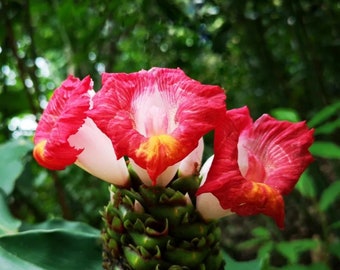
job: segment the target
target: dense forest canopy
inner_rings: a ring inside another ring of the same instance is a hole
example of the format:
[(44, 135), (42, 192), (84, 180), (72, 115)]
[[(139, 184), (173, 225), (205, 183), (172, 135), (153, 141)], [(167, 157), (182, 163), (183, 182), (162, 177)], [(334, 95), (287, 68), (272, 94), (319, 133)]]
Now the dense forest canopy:
[[(226, 220), (225, 233), (229, 234), (224, 243), (229, 253), (239, 259), (250, 259), (256, 256), (254, 246), (263, 244), (271, 232), (274, 240), (282, 244), (279, 248), (267, 245), (268, 250), (274, 250), (274, 265), (306, 263), (320, 263), (329, 270), (339, 262), (339, 208), (333, 207), (340, 194), (339, 179), (340, 140), (339, 136), (340, 46), (340, 5), (337, 1), (281, 0), (261, 1), (249, 0), (152, 0), (118, 1), (34, 0), (0, 0), (0, 141), (1, 145), (0, 178), (1, 196), (15, 218), (29, 224), (43, 221), (53, 217), (84, 221), (95, 227), (100, 227), (99, 211), (108, 199), (107, 184), (93, 181), (93, 177), (73, 166), (61, 172), (50, 172), (38, 166), (31, 156), (33, 134), (39, 118), (55, 88), (70, 74), (83, 78), (90, 74), (96, 90), (101, 88), (101, 72), (132, 72), (153, 67), (180, 67), (191, 77), (203, 83), (220, 85), (226, 90), (228, 109), (248, 105), (254, 119), (267, 112), (279, 118), (295, 121), (306, 119), (309, 125), (316, 128), (316, 144), (313, 150), (316, 159), (295, 194), (288, 200), (289, 210), (286, 232), (278, 232), (264, 220), (262, 224), (266, 229), (255, 231), (258, 242), (238, 247), (234, 245), (236, 239), (247, 239), (254, 236), (251, 232), (254, 226), (250, 217), (239, 226), (239, 219)], [(317, 239), (323, 248), (318, 254), (313, 241), (297, 252), (303, 254), (298, 259), (287, 253), (290, 248), (288, 241), (294, 239)]]

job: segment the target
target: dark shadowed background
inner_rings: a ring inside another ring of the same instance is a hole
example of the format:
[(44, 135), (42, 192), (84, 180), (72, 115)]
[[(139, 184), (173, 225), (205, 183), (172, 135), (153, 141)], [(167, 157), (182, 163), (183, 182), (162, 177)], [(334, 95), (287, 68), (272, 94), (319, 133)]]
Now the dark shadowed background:
[[(101, 87), (100, 76), (102, 72), (131, 72), (156, 66), (165, 67), (180, 67), (191, 77), (204, 83), (221, 85), (228, 92), (227, 108), (233, 108), (248, 105), (254, 119), (266, 112), (278, 118), (294, 121), (307, 120), (308, 125), (316, 129), (316, 142), (311, 150), (315, 157), (315, 161), (303, 176), (294, 192), (286, 198), (286, 228), (282, 231), (278, 230), (272, 220), (266, 217), (227, 217), (221, 223), (223, 234), (223, 244), (227, 252), (236, 260), (249, 260), (260, 258), (277, 269), (340, 269), (340, 161), (340, 94), (340, 5), (337, 1), (281, 0), (264, 1), (248, 0), (154, 0), (116, 1), (0, 0), (0, 207), (0, 235), (6, 234), (7, 229), (14, 231), (20, 227), (45, 221), (53, 217), (85, 222), (99, 229), (101, 222), (99, 211), (108, 199), (107, 185), (74, 166), (60, 172), (50, 172), (38, 166), (31, 156), (32, 138), (37, 120), (53, 91), (70, 73), (81, 78), (90, 74), (97, 90)], [(211, 152), (211, 136), (207, 136), (206, 158)]]

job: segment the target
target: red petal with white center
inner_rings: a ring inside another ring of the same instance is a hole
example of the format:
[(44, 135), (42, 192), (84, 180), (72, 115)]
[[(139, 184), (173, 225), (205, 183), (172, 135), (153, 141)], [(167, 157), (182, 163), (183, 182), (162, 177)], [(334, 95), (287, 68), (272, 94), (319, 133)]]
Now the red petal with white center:
[(39, 164), (49, 169), (56, 170), (60, 170), (75, 162), (82, 149), (76, 149), (70, 146), (67, 140), (71, 134), (75, 134), (82, 125), (86, 117), (86, 112), (89, 108), (90, 104), (90, 96), (88, 92), (92, 89), (92, 82), (89, 76), (81, 80), (70, 75), (54, 93), (42, 115), (35, 133), (34, 141), (35, 145), (33, 152), (35, 158)]
[(220, 116), (225, 109), (225, 94), (219, 86), (204, 85), (186, 76), (181, 69), (152, 68), (148, 71), (142, 71), (128, 74), (124, 73), (104, 73), (103, 78), (103, 87), (94, 98), (94, 109), (90, 111), (90, 116), (103, 131), (109, 136), (113, 143), (118, 157), (129, 156), (141, 167), (146, 169), (154, 184), (157, 178), (166, 168), (179, 162), (197, 147), (200, 138), (215, 127)]
[[(262, 182), (274, 188), (284, 195), (289, 193), (294, 187), (300, 176), (305, 169), (313, 160), (308, 150), (313, 141), (313, 130), (308, 130), (305, 122), (293, 123), (285, 121), (278, 121), (268, 115), (263, 115), (256, 121), (251, 129), (248, 129), (241, 133), (239, 143), (248, 153), (249, 161), (254, 156), (257, 160), (249, 163), (250, 165), (246, 175), (256, 175), (260, 176), (253, 180), (257, 182)], [(264, 172), (259, 175), (259, 165), (254, 163), (262, 164)]]
[(211, 193), (218, 198), (222, 207), (241, 215), (252, 215), (262, 213), (273, 218), (279, 227), (284, 227), (284, 202), (282, 196), (291, 191), (301, 174), (313, 159), (307, 149), (313, 142), (313, 131), (308, 129), (304, 122), (298, 123), (292, 123), (284, 121), (278, 121), (267, 115), (263, 116), (253, 124), (248, 111), (244, 109), (228, 110), (224, 125), (216, 129), (215, 144), (215, 157), (205, 183), (199, 189), (197, 194)]
[(100, 131), (91, 118), (86, 118), (85, 122), (76, 134), (70, 136), (68, 139), (69, 144), (76, 149), (84, 149), (77, 157), (76, 165), (77, 165), (91, 174), (110, 183), (121, 186), (126, 186), (129, 181), (129, 175), (124, 158), (117, 160), (111, 141), (105, 134)]

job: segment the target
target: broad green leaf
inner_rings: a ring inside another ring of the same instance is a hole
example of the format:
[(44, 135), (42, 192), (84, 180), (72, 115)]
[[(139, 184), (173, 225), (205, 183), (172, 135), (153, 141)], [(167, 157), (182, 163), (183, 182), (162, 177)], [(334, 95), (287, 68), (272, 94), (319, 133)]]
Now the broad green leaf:
[(223, 255), (226, 262), (226, 266), (225, 268), (226, 270), (230, 269), (235, 270), (262, 270), (264, 269), (262, 260), (261, 259), (257, 259), (248, 261), (237, 261), (231, 258), (228, 254), (224, 253)]
[(340, 147), (334, 143), (326, 141), (315, 141), (309, 149), (311, 153), (315, 156), (321, 157), (324, 158), (336, 159), (340, 159)]
[(319, 203), (320, 210), (325, 211), (339, 198), (340, 198), (340, 181), (335, 181), (330, 185), (322, 192), (321, 197)]
[(271, 269), (284, 270), (330, 270), (330, 269), (325, 263), (321, 262), (317, 263), (315, 263), (307, 265), (296, 264), (292, 265), (287, 265), (283, 267), (277, 268), (273, 268)]
[(315, 198), (316, 196), (316, 189), (315, 184), (313, 179), (309, 174), (307, 169), (300, 177), (300, 178), (295, 187), (304, 197), (309, 198)]
[(0, 261), (1, 269), (4, 270), (15, 270), (13, 269), (20, 270), (43, 270), (43, 268), (42, 268), (22, 259), (14, 254), (7, 251), (0, 246)]
[(32, 150), (33, 146), (32, 142), (27, 140), (19, 139), (4, 143), (4, 144), (0, 145), (0, 177), (1, 175), (0, 187), (7, 195), (11, 193), (14, 187), (16, 179), (20, 176), (24, 168), (24, 164), (22, 158), (26, 155), (28, 151)]
[(272, 109), (271, 114), (272, 116), (279, 120), (286, 120), (292, 122), (296, 122), (300, 121), (300, 118), (298, 114), (294, 109), (288, 108), (278, 108), (273, 110)]
[(326, 107), (317, 113), (308, 123), (309, 126), (311, 127), (315, 127), (323, 123), (329, 118), (333, 115), (339, 112), (340, 108), (340, 101), (338, 102), (336, 102)]
[(69, 231), (70, 231), (93, 234), (98, 234), (98, 230), (86, 224), (87, 223), (72, 221), (68, 221), (61, 219), (55, 218), (57, 219), (53, 219), (40, 223), (31, 225), (27, 224), (22, 224), (24, 225), (20, 227), (20, 231), (35, 230), (46, 230), (61, 229)]
[[(62, 269), (67, 270), (77, 269), (92, 270), (101, 269), (101, 247), (99, 237), (99, 231), (96, 230), (83, 232), (82, 229), (76, 230), (82, 226), (74, 224), (68, 225), (66, 221), (61, 229), (40, 229), (27, 231), (12, 235), (8, 235), (0, 237), (0, 247), (1, 269), (32, 270), (38, 269), (53, 270), (58, 270)], [(70, 230), (66, 229), (70, 226)]]
[(3, 193), (4, 192), (0, 192), (0, 236), (6, 234), (12, 234), (17, 232), (20, 225), (21, 225), (21, 221), (13, 217), (8, 209), (6, 199)]

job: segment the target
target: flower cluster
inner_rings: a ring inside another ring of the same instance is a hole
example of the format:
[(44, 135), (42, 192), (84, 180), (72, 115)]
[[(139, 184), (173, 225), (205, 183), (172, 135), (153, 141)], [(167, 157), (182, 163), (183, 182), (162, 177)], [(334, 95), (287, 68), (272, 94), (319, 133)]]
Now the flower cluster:
[(288, 194), (293, 188), (301, 174), (312, 160), (308, 148), (313, 141), (313, 130), (309, 130), (304, 122), (294, 123), (276, 120), (266, 114), (253, 122), (246, 107), (226, 111), (225, 101), (226, 97), (223, 89), (217, 86), (203, 84), (190, 78), (181, 69), (153, 68), (133, 73), (103, 73), (102, 78), (102, 88), (95, 94), (90, 76), (81, 80), (70, 75), (55, 92), (41, 118), (34, 137), (35, 146), (33, 154), (38, 163), (47, 168), (54, 170), (60, 170), (74, 163), (95, 176), (110, 183), (123, 187), (129, 185), (129, 175), (126, 158), (145, 185), (157, 185), (166, 186), (177, 174), (183, 176), (199, 173), (203, 152), (203, 136), (209, 132), (214, 130), (214, 155), (206, 161), (201, 170), (202, 182), (197, 192), (197, 209), (205, 219), (219, 218), (232, 212), (242, 215), (252, 215), (262, 213), (275, 219), (279, 227), (284, 226), (284, 204), (282, 196)]

